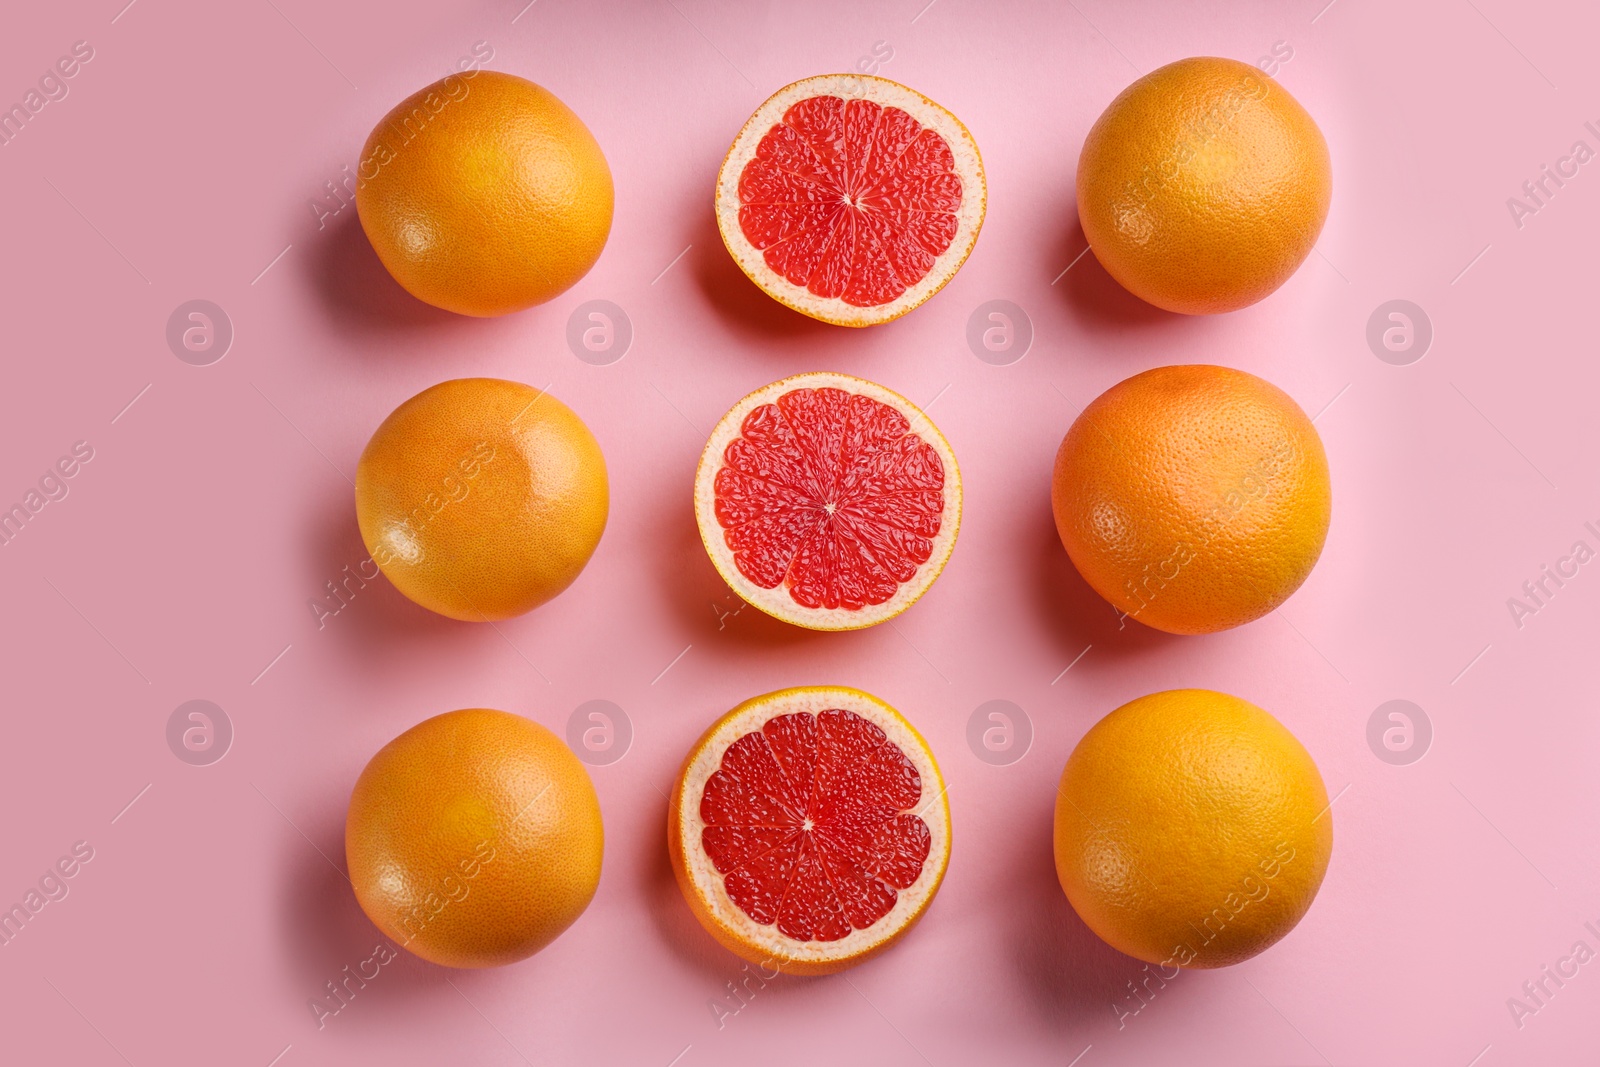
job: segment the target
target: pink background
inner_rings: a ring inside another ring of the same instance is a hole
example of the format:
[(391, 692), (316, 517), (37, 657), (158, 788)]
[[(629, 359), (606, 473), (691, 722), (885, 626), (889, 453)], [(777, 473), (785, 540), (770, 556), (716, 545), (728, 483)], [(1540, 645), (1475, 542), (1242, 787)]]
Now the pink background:
[[(1600, 922), (1594, 671), (1600, 563), (1591, 563), (1519, 630), (1505, 602), (1600, 520), (1595, 468), (1594, 259), (1600, 176), (1590, 164), (1519, 230), (1504, 203), (1600, 118), (1593, 5), (1477, 0), (1216, 3), (742, 2), (249, 2), (79, 0), (11, 6), (0, 42), (0, 100), (16, 99), (80, 38), (96, 56), (0, 155), (7, 366), (0, 431), (0, 501), (10, 504), (79, 439), (95, 457), (0, 555), (5, 682), (0, 904), (15, 900), (80, 839), (95, 856), (0, 955), (5, 1060), (84, 1064), (704, 1064), (757, 1062), (1119, 1064), (1570, 1064), (1594, 1060), (1600, 963), (1590, 963), (1519, 1029), (1505, 1002)], [(740, 970), (691, 920), (666, 865), (663, 796), (691, 739), (735, 701), (782, 685), (855, 684), (900, 706), (930, 738), (948, 778), (956, 844), (946, 883), (924, 921), (897, 949), (841, 977), (774, 982), (720, 1027), (710, 1007)], [(1217, 687), (1271, 709), (1308, 745), (1337, 799), (1335, 854), (1319, 899), (1299, 928), (1266, 954), (1227, 971), (1184, 973), (1119, 1031), (1113, 1007), (1140, 966), (1097, 942), (1056, 887), (1049, 845), (1054, 782), (1075, 741), (1100, 716), (1134, 696), (1173, 686)], [(1268, 376), (1318, 417), (1335, 478), (1334, 522), (1319, 568), (1279, 614), (1215, 637), (1173, 638), (1117, 621), (1070, 568), (1049, 518), (1047, 472), (1077, 408), (1122, 377), (1159, 364), (1211, 360)], [(539, 957), (495, 972), (450, 972), (402, 956), (320, 1031), (306, 1003), (377, 942), (340, 872), (345, 798), (366, 758), (400, 730), (442, 710), (483, 704), (523, 713), (557, 730), (591, 698), (625, 708), (636, 737), (621, 761), (592, 769), (609, 837), (600, 893), (581, 921)], [(840, 636), (804, 633), (737, 606), (699, 548), (689, 504), (693, 469), (709, 427), (746, 390), (808, 368), (859, 373), (925, 403), (961, 458), (967, 497), (961, 540), (941, 581), (895, 625)], [(880, 70), (954, 109), (981, 143), (991, 187), (987, 226), (963, 272), (927, 306), (866, 333), (825, 328), (771, 303), (736, 272), (712, 224), (711, 184), (730, 139), (758, 102), (791, 79), (852, 67), (881, 40), (894, 54)], [(1072, 204), (1076, 153), (1094, 117), (1136, 74), (1192, 53), (1256, 60), (1282, 41), (1294, 51), (1277, 76), (1320, 122), (1335, 161), (1335, 201), (1317, 252), (1273, 298), (1237, 314), (1196, 320), (1156, 312), (1122, 292), (1089, 255), (1052, 285), (1085, 246)], [(594, 272), (551, 305), (491, 322), (458, 318), (414, 302), (383, 274), (349, 208), (319, 230), (309, 206), (395, 100), (450, 70), (476, 43), (569, 102), (599, 138), (617, 177), (616, 227)], [(430, 616), (378, 581), (320, 629), (307, 602), (362, 553), (347, 480), (368, 434), (397, 403), (435, 381), (471, 374), (547, 384), (591, 425), (610, 462), (614, 512), (594, 562), (564, 597), (496, 631)], [(964, 342), (968, 315), (995, 297), (1021, 304), (1037, 331), (1032, 351), (1010, 367), (980, 363)], [(198, 697), (223, 706), (237, 733), (226, 759), (200, 768), (176, 760), (163, 734), (174, 707)], [(617, 302), (637, 333), (626, 358), (603, 368), (579, 362), (563, 340), (569, 312), (590, 298)], [(167, 315), (193, 297), (225, 307), (238, 336), (220, 363), (189, 367), (165, 346)], [(1394, 297), (1425, 307), (1437, 336), (1420, 363), (1391, 367), (1366, 347), (1367, 316)], [(1434, 723), (1432, 751), (1409, 767), (1382, 763), (1365, 741), (1368, 716), (1395, 697), (1416, 701)], [(1011, 766), (984, 764), (966, 746), (967, 718), (989, 699), (1014, 700), (1032, 719), (1033, 748)]]

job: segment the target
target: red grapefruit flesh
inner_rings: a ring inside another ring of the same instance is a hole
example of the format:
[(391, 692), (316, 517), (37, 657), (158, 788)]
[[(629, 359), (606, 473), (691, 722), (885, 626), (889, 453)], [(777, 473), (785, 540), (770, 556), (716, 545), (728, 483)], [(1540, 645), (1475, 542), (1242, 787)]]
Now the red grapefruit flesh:
[(829, 75), (806, 79), (782, 89), (756, 111), (730, 149), (717, 184), (717, 214), (724, 242), (745, 273), (770, 295), (807, 315), (840, 325), (865, 326), (894, 319), (920, 304), (945, 284), (969, 254), (982, 223), (987, 192), (981, 160), (971, 135), (950, 112), (895, 81), (863, 75)]
[(669, 834), (675, 870), (693, 911), (712, 934), (744, 958), (799, 973), (821, 973), (854, 963), (887, 946), (915, 922), (935, 892), (948, 857), (949, 827), (942, 780), (926, 744), (896, 711), (865, 693), (844, 688), (815, 687), (781, 691), (746, 702), (722, 718), (691, 752), (672, 799)]
[(697, 472), (695, 503), (702, 538), (717, 570), (746, 601), (785, 621), (815, 629), (859, 629), (892, 618), (916, 600), (936, 579), (953, 547), (960, 520), (961, 482), (953, 451), (927, 417), (904, 398), (874, 383), (840, 374), (820, 372), (787, 378), (748, 395), (723, 417), (710, 437)]
[(724, 881), (729, 897), (752, 919), (798, 941), (837, 941), (882, 919), (892, 908), (899, 892), (914, 884), (928, 856), (930, 837), (926, 822), (910, 813), (923, 793), (920, 776), (906, 755), (865, 718), (839, 708), (816, 713), (802, 712), (776, 716), (727, 747), (701, 798), (702, 845)]

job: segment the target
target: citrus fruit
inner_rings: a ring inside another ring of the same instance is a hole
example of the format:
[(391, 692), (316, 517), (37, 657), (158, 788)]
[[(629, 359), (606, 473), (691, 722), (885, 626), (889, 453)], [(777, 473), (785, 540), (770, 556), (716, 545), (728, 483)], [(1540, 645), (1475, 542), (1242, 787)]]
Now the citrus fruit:
[(546, 302), (575, 284), (596, 262), (607, 240), (613, 216), (613, 181), (603, 153), (585, 124), (551, 92), (521, 77), (484, 69), (472, 75), (451, 75), (406, 98), (380, 121), (367, 140), (357, 172), (356, 203), (362, 225), (382, 264), (405, 289), (427, 303), (468, 316), (497, 316)]
[(547, 393), (518, 382), (478, 378), (450, 380), (431, 387), (402, 404), (378, 427), (361, 455), (355, 480), (357, 515), (362, 537), (377, 566), (404, 595), (435, 612), (460, 620), (501, 620), (525, 613), (559, 594), (575, 580), (598, 545), (608, 514), (608, 487), (604, 458), (592, 434), (571, 410)]
[(949, 857), (950, 825), (944, 784), (930, 748), (908, 721), (887, 704), (866, 693), (842, 687), (798, 687), (744, 701), (713, 724), (689, 752), (669, 800), (669, 855), (681, 890), (698, 921), (719, 943), (750, 963), (792, 974), (826, 974), (849, 967), (887, 948), (918, 920), (939, 888)]
[(814, 630), (846, 630), (870, 626), (896, 616), (922, 595), (938, 576), (953, 548), (960, 521), (962, 493), (959, 471), (951, 447), (924, 414), (903, 397), (869, 381), (835, 373), (817, 372), (788, 377), (747, 395), (714, 428), (701, 457), (695, 483), (695, 506), (701, 537), (716, 569), (741, 598), (779, 619)]
[(1077, 914), (1101, 938), (1121, 952), (1162, 968), (1227, 966), (1250, 958), (1284, 937), (1306, 913), (1321, 884), (1332, 851), (1332, 821), (1323, 780), (1305, 747), (1270, 714), (1239, 698), (1208, 690), (1188, 689), (1149, 694), (1119, 707), (1091, 728), (1070, 756), (1059, 783), (1054, 822), (1055, 863), (1061, 884)]
[(549, 944), (581, 915), (596, 892), (602, 863), (603, 832), (597, 796), (583, 766), (557, 735), (528, 719), (495, 709), (464, 709), (441, 714), (410, 728), (381, 749), (366, 766), (353, 789), (344, 832), (349, 876), (362, 909), (388, 938), (423, 958), (446, 966), (466, 968), (499, 966), (525, 958)]
[(970, 253), (983, 222), (986, 198), (984, 171), (975, 140), (955, 116), (923, 95), (888, 79), (855, 73), (810, 77), (780, 89), (756, 110), (733, 142), (717, 179), (716, 212), (722, 240), (739, 266), (767, 295), (818, 320), (844, 326), (866, 326), (893, 320), (921, 304), (951, 279)]
[(1152, 305), (1184, 314), (1211, 314), (1245, 307), (1272, 293), (1288, 279), (1310, 253), (1323, 227), (1331, 197), (1331, 170), (1327, 146), (1314, 120), (1282, 85), (1247, 63), (1203, 56), (1174, 62), (1138, 79), (1117, 96), (1091, 128), (1081, 152), (1077, 174), (1077, 203), (1083, 231), (1098, 260), (1120, 284)]
[(1221, 366), (1167, 366), (1138, 374), (1110, 388), (1087, 407), (1067, 433), (1055, 460), (1051, 502), (1059, 535), (1077, 569), (1092, 588), (1123, 613), (1157, 629), (1180, 634), (1208, 633), (1247, 623), (1275, 609), (1304, 582), (1321, 553), (1330, 520), (1331, 501), (1327, 458), (1313, 424), (1287, 394), (1256, 376)]

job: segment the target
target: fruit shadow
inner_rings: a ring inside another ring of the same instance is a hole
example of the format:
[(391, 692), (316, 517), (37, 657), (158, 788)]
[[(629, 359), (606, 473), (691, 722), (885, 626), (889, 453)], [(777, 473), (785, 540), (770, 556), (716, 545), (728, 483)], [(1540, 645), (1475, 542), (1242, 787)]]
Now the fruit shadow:
[[(448, 971), (408, 953), (383, 934), (362, 911), (342, 866), (344, 858), (342, 814), (346, 798), (344, 783), (328, 789), (329, 794), (315, 809), (333, 814), (314, 824), (300, 823), (315, 848), (297, 834), (285, 841), (286, 857), (279, 869), (285, 872), (280, 891), (280, 939), (295, 991), (338, 1010), (334, 1017), (321, 1016), (325, 1029), (386, 1031), (402, 1021), (418, 997), (435, 997)], [(342, 986), (347, 1002), (343, 1007), (331, 996), (326, 983)], [(348, 977), (362, 967), (369, 973), (376, 963), (379, 975), (365, 981)], [(395, 952), (386, 964), (373, 959), (380, 943)], [(319, 1013), (306, 1004), (306, 1023), (314, 1031)]]
[(670, 861), (667, 840), (668, 800), (663, 791), (671, 788), (672, 781), (657, 781), (658, 789), (652, 793), (655, 832), (646, 835), (640, 844), (646, 861), (640, 865), (642, 888), (650, 916), (662, 941), (675, 956), (709, 979), (712, 986), (720, 988), (722, 983), (736, 977), (743, 962), (725, 949), (700, 926), (683, 897)]
[[(352, 498), (341, 496), (328, 499), (314, 514), (307, 541), (314, 580), (322, 583), (308, 593), (334, 614), (320, 615), (307, 602), (306, 613), (313, 626), (313, 639), (338, 641), (350, 654), (345, 661), (374, 672), (388, 673), (413, 650), (453, 650), (478, 643), (480, 624), (448, 619), (407, 599), (380, 573), (368, 578), (376, 570), (361, 538)], [(332, 582), (339, 596), (328, 591), (327, 582)]]
[(1074, 211), (1069, 223), (1062, 228), (1053, 261), (1072, 265), (1052, 286), (1061, 296), (1077, 323), (1093, 333), (1111, 333), (1123, 330), (1144, 330), (1167, 331), (1181, 329), (1184, 321), (1189, 318), (1157, 307), (1132, 294), (1108, 273), (1093, 250), (1086, 250), (1089, 242)]
[(802, 647), (824, 641), (832, 635), (785, 623), (746, 603), (723, 579), (711, 562), (702, 542), (695, 516), (685, 507), (674, 505), (670, 519), (664, 519), (660, 526), (671, 528), (672, 536), (660, 539), (664, 550), (653, 563), (669, 602), (691, 632), (702, 636), (696, 640), (713, 641), (732, 647), (777, 649)]
[(1051, 634), (1068, 661), (1093, 647), (1073, 669), (1093, 674), (1108, 662), (1159, 654), (1183, 638), (1147, 626), (1122, 614), (1100, 595), (1082, 577), (1063, 546), (1048, 506), (1026, 523), (1033, 540), (1030, 557), (1035, 560), (1036, 579), (1032, 584), (1034, 595), (1031, 606), (1038, 622)]
[[(412, 296), (389, 274), (370, 244), (354, 210), (342, 212), (312, 241), (310, 283), (323, 311), (326, 324), (341, 335), (376, 336), (392, 340), (406, 339), (407, 343), (373, 351), (373, 355), (389, 359), (396, 348), (437, 355), (438, 335), (456, 333), (470, 336), (476, 324), (471, 318), (437, 308)], [(421, 344), (410, 342), (421, 332)]]
[(1145, 978), (1143, 963), (1114, 949), (1098, 937), (1077, 914), (1061, 889), (1053, 859), (1053, 804), (1028, 811), (1028, 848), (1016, 850), (1016, 863), (1001, 883), (1006, 889), (1007, 940), (1024, 981), (1020, 983), (1029, 1005), (1044, 1023), (1061, 1033), (1081, 1033), (1084, 1025), (1102, 1022), (1113, 1016), (1111, 1005), (1124, 1003), (1129, 981)]
[[(729, 983), (756, 992), (775, 1003), (791, 996), (803, 995), (804, 990), (818, 991), (827, 983), (846, 980), (843, 975), (811, 976), (780, 974), (769, 978), (770, 968), (748, 963), (723, 947), (700, 926), (683, 898), (670, 862), (666, 840), (668, 800), (657, 793), (658, 833), (650, 835), (642, 845), (648, 849), (647, 862), (641, 865), (644, 890), (649, 910), (661, 940), (675, 956), (707, 979), (711, 987), (720, 993)], [(729, 1004), (738, 994), (728, 993)]]
[(688, 259), (694, 281), (707, 302), (720, 318), (741, 335), (761, 342), (761, 346), (750, 350), (753, 355), (768, 351), (773, 343), (808, 343), (836, 337), (845, 328), (824, 323), (797, 312), (769, 296), (745, 275), (724, 246), (714, 220), (708, 217), (707, 224), (699, 229)]

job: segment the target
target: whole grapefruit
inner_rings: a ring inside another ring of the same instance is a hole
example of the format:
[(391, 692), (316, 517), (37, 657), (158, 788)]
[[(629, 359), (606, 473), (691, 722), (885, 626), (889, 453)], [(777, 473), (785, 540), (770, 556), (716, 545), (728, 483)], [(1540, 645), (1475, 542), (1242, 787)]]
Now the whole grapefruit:
[(519, 76), (483, 69), (470, 74), (450, 75), (403, 100), (378, 123), (365, 144), (357, 174), (356, 204), (362, 225), (383, 265), (404, 288), (423, 301), (465, 315), (494, 317), (548, 301), (578, 282), (599, 258), (611, 228), (614, 195), (611, 173), (598, 143), (579, 117), (549, 91)]
[(1157, 629), (1180, 634), (1208, 633), (1247, 623), (1275, 609), (1303, 583), (1320, 555), (1331, 518), (1331, 490), (1325, 451), (1315, 428), (1293, 399), (1269, 382), (1245, 372), (1217, 366), (1187, 365), (1157, 368), (1124, 380), (1093, 400), (1070, 428), (1056, 456), (1051, 504), (1061, 541), (1085, 581), (1122, 613)]
[(440, 614), (464, 621), (501, 620), (525, 613), (559, 594), (575, 580), (596, 549), (608, 518), (609, 494), (605, 463), (597, 441), (575, 413), (546, 392), (518, 382), (476, 378), (445, 381), (403, 402), (375, 431), (358, 462), (356, 480), (357, 518), (366, 547), (381, 571), (408, 598)]
[(1318, 769), (1303, 745), (1273, 716), (1240, 698), (1207, 690), (1189, 689), (1150, 694), (1121, 706), (1091, 728), (1072, 753), (1060, 779), (1053, 826), (1058, 877), (1076, 912), (1093, 931), (1119, 951), (1160, 967), (1219, 967), (1246, 960), (1284, 937), (1306, 913), (1321, 884), (1331, 855), (1333, 834), (1328, 797)]
[(1326, 142), (1313, 119), (1280, 83), (1248, 63), (1200, 56), (1163, 66), (1129, 85), (1093, 124), (1082, 149), (1077, 172), (1077, 203), (1084, 234), (1101, 264), (1124, 287), (1155, 306), (1188, 315), (1232, 311), (1257, 302), (1280, 287), (1309, 255), (1321, 231), (1331, 200), (1331, 166)]
[(421, 957), (446, 966), (466, 968), (497, 966), (520, 960), (544, 948), (580, 916), (596, 892), (602, 863), (603, 831), (597, 797), (584, 766), (555, 734), (531, 720), (496, 709), (464, 709), (432, 717), (404, 732), (379, 751), (362, 771), (350, 799), (345, 836), (349, 876), (361, 907), (387, 937)]

